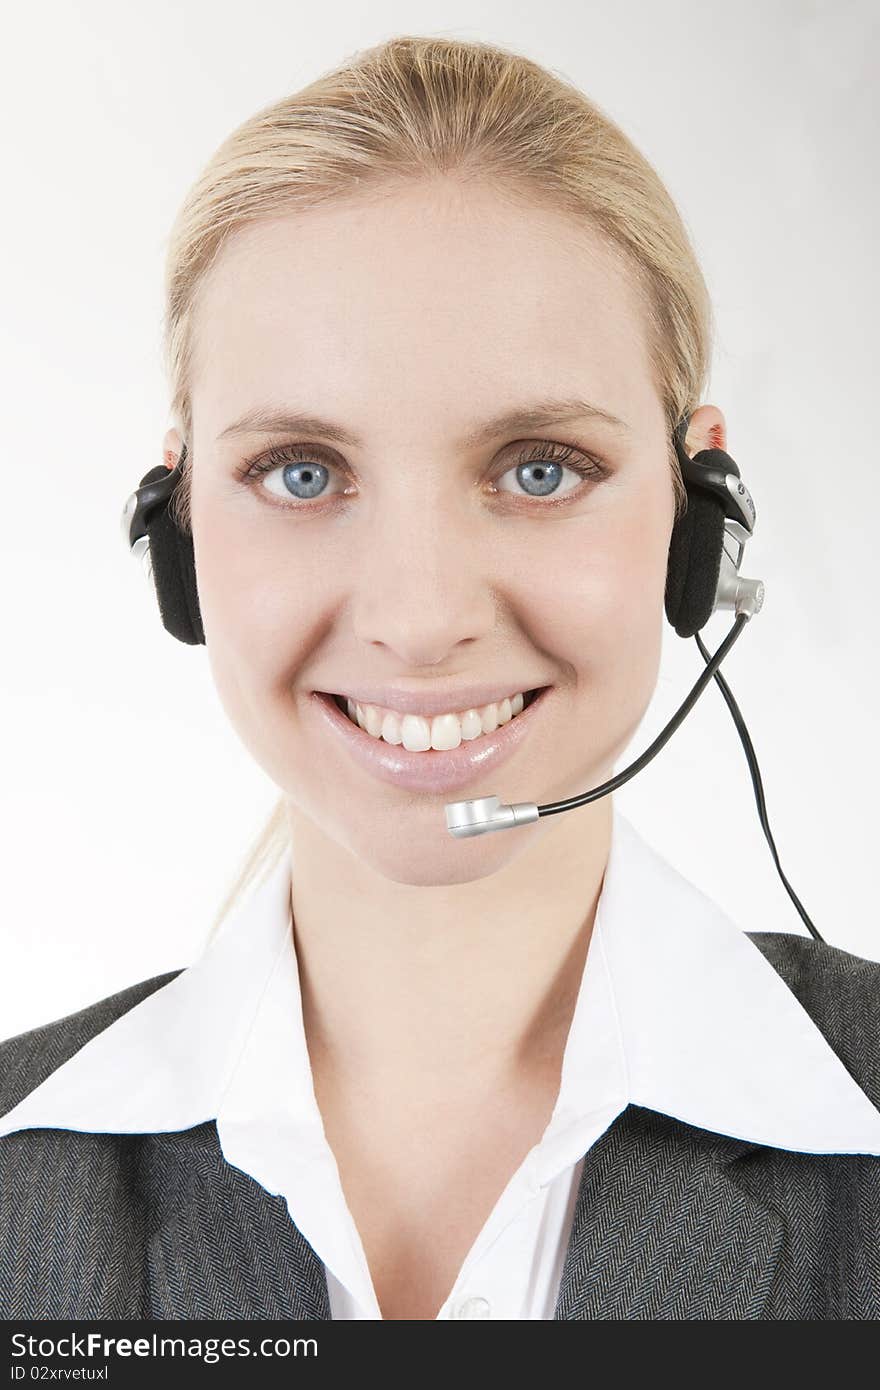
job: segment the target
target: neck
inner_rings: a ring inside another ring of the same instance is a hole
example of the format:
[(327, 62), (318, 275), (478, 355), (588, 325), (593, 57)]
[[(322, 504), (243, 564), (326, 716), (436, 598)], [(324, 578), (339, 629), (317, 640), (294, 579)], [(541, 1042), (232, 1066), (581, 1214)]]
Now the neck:
[(392, 1075), (398, 1090), (448, 1085), (454, 1078), (536, 1074), (559, 1065), (579, 988), (610, 848), (612, 813), (610, 796), (538, 826), (521, 853), (498, 873), (469, 883), (426, 887), (402, 884), (383, 878), (287, 803), (292, 846), (292, 912), (306, 1036), (313, 1063), (341, 1080)]

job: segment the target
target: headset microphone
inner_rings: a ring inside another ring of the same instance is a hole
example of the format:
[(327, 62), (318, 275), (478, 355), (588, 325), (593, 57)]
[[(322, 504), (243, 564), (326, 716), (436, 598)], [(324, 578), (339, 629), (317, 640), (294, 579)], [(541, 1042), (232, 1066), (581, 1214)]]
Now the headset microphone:
[(751, 613), (743, 609), (739, 611), (732, 630), (713, 657), (677, 712), (646, 751), (625, 770), (593, 790), (557, 802), (540, 805), (529, 803), (501, 804), (498, 795), (446, 804), (447, 827), (453, 835), (463, 838), (533, 822), (540, 816), (556, 814), (596, 800), (617, 789), (637, 773), (660, 751), (687, 714), (740, 634)]
[[(455, 837), (464, 838), (521, 825), (586, 804), (614, 791), (639, 772), (664, 746), (714, 676), (730, 709), (748, 760), (760, 821), (782, 882), (812, 937), (824, 941), (786, 878), (769, 827), (761, 777), (751, 740), (731, 690), (718, 669), (751, 617), (762, 609), (764, 583), (739, 575), (745, 545), (755, 529), (755, 505), (734, 461), (724, 450), (709, 448), (689, 457), (683, 445), (690, 417), (685, 413), (672, 435), (687, 495), (687, 507), (676, 517), (670, 541), (664, 602), (666, 615), (679, 637), (694, 636), (706, 666), (681, 706), (651, 745), (629, 767), (593, 790), (542, 806), (531, 802), (502, 804), (496, 795), (446, 804), (446, 829)], [(153, 584), (164, 626), (179, 640), (189, 644), (205, 644), (198, 598), (192, 535), (179, 527), (169, 503), (184, 475), (186, 445), (173, 471), (160, 465), (150, 470), (126, 501), (122, 516), (123, 535), (130, 552), (141, 562)], [(736, 616), (730, 632), (712, 656), (698, 634), (715, 610), (733, 610)]]

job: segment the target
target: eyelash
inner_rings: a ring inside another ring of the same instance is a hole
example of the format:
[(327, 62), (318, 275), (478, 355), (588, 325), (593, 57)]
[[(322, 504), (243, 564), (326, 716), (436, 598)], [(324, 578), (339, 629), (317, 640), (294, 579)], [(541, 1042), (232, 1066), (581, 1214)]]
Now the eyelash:
[[(513, 468), (521, 465), (542, 462), (565, 464), (584, 480), (600, 481), (608, 475), (608, 471), (598, 459), (571, 446), (543, 441), (524, 448), (498, 476), (502, 477)], [(329, 459), (320, 445), (295, 445), (274, 446), (265, 454), (242, 464), (237, 471), (238, 478), (250, 486), (258, 477), (266, 475), (289, 463), (317, 461), (330, 468), (336, 467), (335, 462)], [(526, 502), (533, 501), (545, 509), (566, 505), (582, 496), (582, 489), (578, 487), (556, 499), (530, 499), (524, 493), (519, 499)], [(290, 503), (275, 501), (269, 503), (285, 510), (309, 510), (318, 504), (291, 498)]]

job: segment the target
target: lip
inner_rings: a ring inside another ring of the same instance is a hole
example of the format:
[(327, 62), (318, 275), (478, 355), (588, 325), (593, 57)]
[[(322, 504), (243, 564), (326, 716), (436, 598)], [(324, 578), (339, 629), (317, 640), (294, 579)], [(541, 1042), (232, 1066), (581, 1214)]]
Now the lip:
[(330, 734), (342, 738), (355, 761), (382, 781), (410, 791), (445, 793), (466, 786), (478, 776), (488, 775), (509, 758), (527, 737), (539, 710), (544, 708), (552, 686), (547, 686), (514, 718), (494, 732), (460, 744), (456, 749), (412, 752), (369, 735), (347, 717), (337, 705), (331, 693), (312, 691), (308, 701)]

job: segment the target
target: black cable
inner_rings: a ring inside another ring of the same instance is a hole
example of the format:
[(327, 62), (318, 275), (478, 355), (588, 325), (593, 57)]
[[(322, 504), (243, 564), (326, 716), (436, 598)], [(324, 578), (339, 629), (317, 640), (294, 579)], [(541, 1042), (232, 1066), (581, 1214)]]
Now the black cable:
[[(713, 668), (713, 673), (730, 711), (744, 748), (748, 763), (760, 821), (771, 850), (780, 877), (790, 897), (811, 935), (817, 940), (824, 943), (824, 939), (815, 927), (783, 872), (768, 821), (762, 781), (754, 749), (743, 718), (733, 695), (722, 674)], [(714, 660), (696, 632), (695, 640), (704, 659), (708, 664)]]
[(554, 803), (550, 803), (537, 807), (540, 816), (558, 813), (590, 802), (620, 787), (644, 767), (665, 744), (681, 723), (709, 682), (716, 669), (743, 631), (749, 615), (745, 613), (738, 615), (730, 632), (715, 654), (676, 713), (654, 741), (635, 762), (611, 779), (589, 792), (576, 795)]
[(679, 726), (713, 676), (721, 689), (745, 750), (760, 820), (780, 877), (793, 903), (811, 935), (820, 942), (824, 941), (784, 874), (769, 825), (761, 777), (754, 749), (741, 713), (729, 687), (718, 668), (744, 629), (751, 615), (744, 611), (737, 615), (731, 630), (714, 655), (710, 654), (697, 633), (693, 635), (707, 666), (679, 709), (654, 741), (635, 762), (611, 779), (591, 791), (537, 807), (539, 816), (556, 814), (591, 802), (623, 785), (646, 765), (665, 744)]

